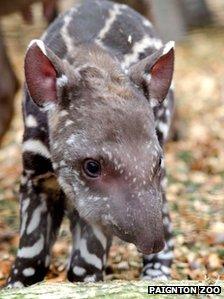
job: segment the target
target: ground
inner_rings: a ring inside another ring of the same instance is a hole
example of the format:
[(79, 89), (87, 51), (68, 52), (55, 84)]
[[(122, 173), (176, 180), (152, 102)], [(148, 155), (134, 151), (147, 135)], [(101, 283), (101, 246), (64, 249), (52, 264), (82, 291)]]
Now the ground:
[[(186, 279), (224, 279), (224, 199), (224, 152), (223, 148), (224, 142), (223, 126), (224, 118), (224, 67), (223, 28), (208, 28), (190, 32), (184, 41), (177, 44), (176, 51), (175, 79), (176, 103), (178, 114), (177, 124), (180, 139), (176, 142), (169, 142), (166, 147), (166, 163), (168, 171), (168, 184), (167, 191), (174, 229), (175, 241), (175, 257), (172, 272), (172, 277), (179, 280)], [(22, 90), (16, 97), (16, 111), (14, 120), (0, 151), (0, 285), (4, 284), (15, 255), (18, 243), (19, 214), (18, 197), (18, 187), (21, 168), (21, 149), (22, 127), (21, 106)], [(26, 47), (31, 39), (39, 37), (45, 25), (40, 20), (40, 13), (35, 14), (36, 21), (34, 26), (25, 26), (18, 15), (11, 16), (3, 20), (4, 32), (10, 55), (22, 85), (23, 79), (23, 58)], [(125, 244), (117, 241), (112, 245), (107, 271), (107, 279), (138, 279), (141, 267), (141, 259), (133, 244)], [(68, 252), (70, 248), (70, 237), (68, 229), (68, 224), (65, 220), (60, 231), (59, 239), (53, 249), (53, 260), (48, 277), (48, 281), (60, 281), (65, 280), (65, 271)]]

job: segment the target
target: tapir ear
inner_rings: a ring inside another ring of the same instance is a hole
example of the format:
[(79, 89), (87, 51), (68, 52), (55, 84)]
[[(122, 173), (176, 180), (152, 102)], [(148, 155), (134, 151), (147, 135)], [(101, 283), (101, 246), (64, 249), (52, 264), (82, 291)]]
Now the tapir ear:
[(174, 68), (174, 42), (169, 42), (163, 47), (149, 56), (137, 63), (131, 67), (129, 72), (132, 80), (143, 92), (146, 97), (150, 102), (152, 106), (160, 105), (165, 98), (167, 94), (171, 84)]
[(27, 51), (25, 58), (25, 76), (28, 89), (31, 97), (36, 104), (41, 107), (45, 107), (49, 104), (56, 104), (58, 99), (57, 98), (57, 78), (61, 77), (63, 74), (62, 62), (50, 49), (46, 47), (44, 43), (40, 40), (33, 40), (30, 44)]

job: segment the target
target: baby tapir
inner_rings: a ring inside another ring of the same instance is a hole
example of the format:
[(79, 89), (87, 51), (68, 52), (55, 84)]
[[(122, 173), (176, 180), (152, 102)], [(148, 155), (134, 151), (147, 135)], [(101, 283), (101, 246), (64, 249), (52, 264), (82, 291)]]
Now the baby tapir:
[(174, 50), (172, 41), (164, 46), (156, 34), (150, 22), (128, 7), (104, 0), (86, 0), (59, 17), (49, 28), (40, 40), (33, 40), (28, 48), (25, 59), (25, 76), (26, 80), (23, 107), (25, 130), (23, 144), (23, 170), (20, 193), (21, 215), (20, 242), (17, 256), (7, 284), (12, 287), (27, 286), (42, 280), (48, 271), (52, 247), (65, 212), (69, 216), (73, 238), (73, 247), (68, 269), (68, 280), (73, 281), (102, 281), (112, 236), (116, 235), (123, 240), (134, 243), (143, 255), (143, 265), (142, 278), (148, 279), (169, 277), (172, 258), (172, 248), (171, 227), (164, 190), (164, 176), (163, 145), (166, 139), (170, 125), (173, 107), (173, 98), (171, 85), (174, 62)]

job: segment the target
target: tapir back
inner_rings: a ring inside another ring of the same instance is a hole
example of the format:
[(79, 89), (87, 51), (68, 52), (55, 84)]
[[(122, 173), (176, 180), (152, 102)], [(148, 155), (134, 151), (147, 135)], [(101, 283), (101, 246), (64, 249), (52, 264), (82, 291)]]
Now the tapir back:
[(116, 4), (106, 0), (86, 0), (82, 2), (81, 7), (77, 6), (64, 14), (51, 25), (48, 30), (43, 39), (47, 46), (61, 58), (67, 59), (72, 62), (74, 53), (77, 46), (91, 43), (95, 43), (105, 49), (120, 60), (123, 66), (127, 67), (150, 54), (154, 51), (162, 46), (162, 42), (158, 37), (150, 22), (145, 19), (137, 12), (125, 5)]

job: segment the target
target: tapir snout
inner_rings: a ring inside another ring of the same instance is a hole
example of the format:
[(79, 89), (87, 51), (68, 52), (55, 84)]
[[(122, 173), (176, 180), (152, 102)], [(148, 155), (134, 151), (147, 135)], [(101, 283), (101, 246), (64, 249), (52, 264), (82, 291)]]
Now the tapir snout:
[(161, 251), (164, 247), (164, 231), (162, 217), (162, 212), (161, 199), (159, 195), (155, 196), (155, 191), (153, 197), (151, 192), (146, 192), (140, 197), (135, 197), (127, 195), (125, 196), (125, 200), (120, 198), (114, 199), (113, 203), (111, 203), (111, 211), (114, 211), (112, 218), (111, 226), (113, 233), (123, 240), (135, 244), (138, 250), (144, 254), (148, 254), (155, 253)]

